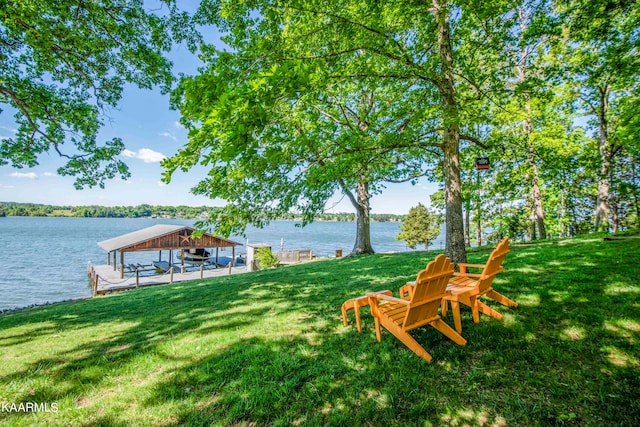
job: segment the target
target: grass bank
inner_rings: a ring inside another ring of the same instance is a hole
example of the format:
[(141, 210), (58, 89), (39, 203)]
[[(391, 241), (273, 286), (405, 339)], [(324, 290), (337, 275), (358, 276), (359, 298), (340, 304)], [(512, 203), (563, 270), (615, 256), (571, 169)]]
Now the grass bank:
[[(391, 289), (395, 291), (435, 257), (435, 252), (368, 256), (319, 262), (244, 275), (139, 290), (91, 300), (47, 306), (0, 316), (0, 404), (36, 402), (41, 411), (28, 413), (11, 411), (11, 406), (2, 406), (0, 423), (11, 425), (354, 425), (636, 425), (640, 419), (640, 240), (604, 241), (601, 236), (512, 247), (495, 288), (520, 304), (518, 308), (495, 307), (505, 315), (502, 322), (483, 316), (480, 324), (473, 324), (469, 309), (463, 310), (463, 335), (469, 341), (466, 347), (457, 346), (431, 327), (411, 332), (435, 358), (431, 364), (424, 362), (384, 330), (382, 343), (376, 343), (371, 316), (363, 309), (364, 333), (356, 332), (352, 312), (348, 328), (341, 325), (340, 308), (342, 301), (370, 290)], [(470, 253), (470, 262), (484, 262), (489, 251)]]

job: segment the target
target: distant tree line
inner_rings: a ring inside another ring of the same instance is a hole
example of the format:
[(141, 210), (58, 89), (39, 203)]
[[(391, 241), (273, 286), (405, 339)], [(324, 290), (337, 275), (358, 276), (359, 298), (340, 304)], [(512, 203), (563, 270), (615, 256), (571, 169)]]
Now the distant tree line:
[[(351, 213), (341, 212), (339, 213), (324, 213), (314, 215), (314, 221), (327, 221), (350, 222), (356, 222), (356, 213)], [(384, 214), (386, 213), (379, 214), (371, 213), (370, 217), (373, 222), (402, 222), (406, 217), (406, 215), (390, 214)], [(287, 220), (302, 221), (304, 220), (303, 215), (292, 213), (280, 217), (281, 220)]]
[[(95, 205), (81, 206), (49, 205), (29, 203), (0, 202), (0, 217), (9, 216), (65, 217), (110, 218), (146, 218), (150, 217), (167, 218), (203, 219), (215, 214), (222, 208), (202, 206), (195, 207), (182, 205), (176, 206), (152, 205), (145, 204), (134, 206), (101, 206)], [(355, 221), (355, 213), (324, 213), (315, 218), (320, 221), (330, 221), (351, 222)], [(405, 216), (390, 214), (371, 214), (372, 221), (384, 222), (402, 221)], [(300, 215), (290, 214), (279, 219), (297, 221), (301, 220)]]
[(49, 205), (29, 203), (0, 202), (0, 216), (42, 216), (65, 217), (121, 218), (155, 217), (178, 218), (200, 218), (214, 212), (217, 208), (202, 206), (196, 207), (180, 205), (181, 206), (165, 206), (144, 204), (136, 206), (103, 206), (93, 205), (83, 206)]

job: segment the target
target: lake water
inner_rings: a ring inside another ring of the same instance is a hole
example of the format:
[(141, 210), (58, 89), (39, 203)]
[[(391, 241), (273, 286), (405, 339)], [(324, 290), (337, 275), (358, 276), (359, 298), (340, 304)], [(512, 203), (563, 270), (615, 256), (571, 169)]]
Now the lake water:
[[(2, 251), (3, 270), (0, 274), (0, 310), (22, 307), (91, 296), (91, 292), (88, 286), (87, 271), (88, 264), (106, 264), (106, 253), (98, 246), (97, 242), (161, 223), (176, 224), (193, 226), (194, 220), (142, 219), (85, 218), (17, 217), (2, 217), (0, 221), (0, 247)], [(279, 250), (282, 243), (285, 250), (296, 249), (313, 249), (315, 256), (334, 256), (336, 250), (342, 250), (345, 255), (352, 250), (355, 238), (355, 223), (337, 222), (315, 222), (303, 228), (290, 221), (275, 221), (263, 229), (248, 228), (246, 235), (249, 243), (265, 243), (271, 245), (273, 250)], [(403, 242), (395, 240), (400, 223), (371, 223), (372, 244), (376, 252), (398, 252), (411, 250)], [(149, 263), (157, 258), (157, 252), (141, 252), (126, 255), (126, 263)], [(429, 247), (435, 249), (443, 248), (443, 233)], [(245, 237), (231, 237), (231, 239), (246, 244)], [(236, 249), (237, 253), (244, 253), (244, 247)]]

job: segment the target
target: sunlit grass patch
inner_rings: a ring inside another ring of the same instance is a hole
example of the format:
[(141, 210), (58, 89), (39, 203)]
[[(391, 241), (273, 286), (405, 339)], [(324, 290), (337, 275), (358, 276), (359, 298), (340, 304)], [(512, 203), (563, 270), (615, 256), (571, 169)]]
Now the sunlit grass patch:
[(541, 303), (541, 299), (539, 294), (521, 294), (518, 299), (518, 303), (519, 305), (532, 307), (539, 306)]
[(640, 360), (636, 357), (628, 352), (616, 347), (610, 346), (606, 346), (602, 349), (606, 356), (608, 361), (613, 365), (618, 367), (627, 368), (636, 368), (640, 367)]
[(576, 341), (585, 339), (587, 335), (585, 328), (579, 326), (570, 326), (563, 329), (560, 334), (561, 339), (572, 341)]
[(640, 283), (631, 284), (627, 283), (615, 282), (617, 283), (611, 283), (607, 285), (604, 289), (604, 293), (608, 295), (612, 295), (625, 294), (627, 293), (632, 294), (640, 294)]
[(630, 344), (635, 345), (640, 337), (640, 323), (638, 320), (624, 319), (617, 319), (612, 321), (606, 321), (604, 326), (605, 330), (612, 333), (621, 338), (627, 340)]
[(492, 417), (489, 410), (475, 410), (468, 408), (461, 408), (441, 416), (441, 421), (448, 425), (455, 426), (475, 425), (484, 426), (489, 426), (502, 427), (508, 425), (506, 420), (503, 416)]
[(512, 269), (514, 272), (526, 275), (537, 275), (541, 273), (543, 271), (539, 268), (534, 266), (523, 266), (516, 268)]

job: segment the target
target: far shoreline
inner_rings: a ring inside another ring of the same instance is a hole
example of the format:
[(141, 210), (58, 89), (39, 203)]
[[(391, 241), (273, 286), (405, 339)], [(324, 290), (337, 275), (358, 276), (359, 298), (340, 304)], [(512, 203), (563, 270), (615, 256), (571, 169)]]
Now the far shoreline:
[[(68, 205), (54, 205), (18, 202), (0, 202), (0, 217), (45, 217), (68, 218), (116, 218), (139, 219), (166, 219), (207, 221), (221, 207), (203, 206), (187, 206), (153, 205), (143, 204), (134, 206)], [(314, 222), (356, 222), (356, 214), (351, 212), (338, 212), (336, 213), (324, 213), (314, 218)], [(370, 213), (370, 222), (401, 222), (406, 218), (407, 214)], [(292, 214), (273, 220), (282, 221), (303, 222), (303, 217)]]

